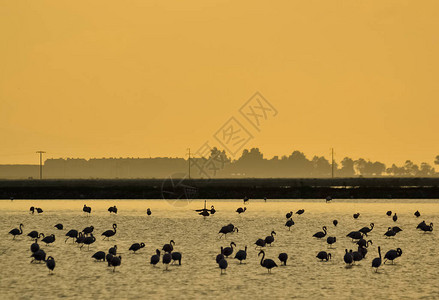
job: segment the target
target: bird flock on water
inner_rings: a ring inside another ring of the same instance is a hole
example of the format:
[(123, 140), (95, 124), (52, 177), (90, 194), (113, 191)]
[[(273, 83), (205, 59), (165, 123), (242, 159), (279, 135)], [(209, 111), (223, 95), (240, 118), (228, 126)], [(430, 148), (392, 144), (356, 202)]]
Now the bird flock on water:
[[(357, 249), (344, 249), (343, 261), (348, 267), (365, 260), (369, 246), (374, 242), (367, 236), (373, 231), (375, 224), (370, 222), (369, 226), (365, 226), (356, 231), (349, 232), (346, 236), (356, 244)], [(31, 263), (45, 263), (49, 271), (52, 275), (56, 265), (54, 256), (47, 256), (45, 251), (40, 246), (39, 241), (47, 246), (57, 241), (55, 234), (46, 235), (33, 229), (27, 235), (33, 242), (30, 247), (31, 255)], [(182, 253), (174, 250), (176, 244), (172, 239), (160, 249), (158, 247), (148, 261), (155, 268), (161, 261), (167, 271), (170, 264), (182, 265)], [(238, 260), (240, 265), (246, 261), (248, 252), (247, 244), (243, 249), (238, 250), (235, 242), (231, 241), (227, 246), (220, 248), (220, 253), (216, 255), (216, 262), (223, 275), (229, 265), (227, 260), (231, 257)], [(254, 244), (260, 259), (260, 265), (270, 273), (278, 265), (274, 259), (266, 258), (265, 247), (270, 247), (275, 241), (277, 233), (273, 230), (266, 237), (257, 239)], [(75, 229), (68, 230), (65, 234), (65, 244), (70, 239), (82, 249), (85, 245), (88, 249), (97, 241), (93, 233), (95, 228), (91, 225), (86, 227), (82, 231)], [(328, 228), (325, 224), (320, 231), (316, 232), (312, 237), (318, 240), (326, 240), (328, 249), (316, 253), (316, 258), (322, 261), (330, 261), (334, 255), (329, 252), (337, 241), (337, 237), (328, 235)], [(116, 268), (122, 264), (122, 257), (118, 251), (117, 244), (109, 248), (107, 252), (101, 251), (95, 253), (90, 257), (98, 261), (106, 261), (114, 273)], [(396, 259), (402, 256), (403, 252), (401, 248), (391, 249), (386, 252), (383, 259), (381, 252), (382, 247), (378, 246), (378, 256), (371, 261), (371, 267), (377, 272), (382, 265), (389, 261), (393, 264)], [(220, 239), (239, 232), (238, 228), (231, 223), (221, 227), (218, 233)], [(204, 208), (195, 210), (200, 216), (207, 217), (217, 213), (213, 205), (208, 209), (205, 200)], [(101, 238), (109, 240), (117, 235), (117, 223), (113, 223), (112, 228), (102, 232)], [(434, 224), (423, 221), (417, 225), (416, 229), (426, 233), (432, 233)], [(383, 235), (387, 238), (393, 238), (403, 230), (398, 226), (390, 226)], [(285, 226), (290, 231), (295, 224), (293, 220), (294, 212), (290, 211), (285, 214), (286, 220)], [(8, 232), (14, 239), (23, 234), (24, 224), (19, 224), (18, 228), (13, 229)], [(136, 253), (145, 247), (145, 242), (134, 242), (128, 250)], [(277, 259), (280, 265), (286, 266), (289, 255), (285, 252), (281, 252)], [(387, 210), (386, 215), (396, 223), (398, 219), (397, 214)], [(29, 210), (31, 214), (37, 213), (41, 214), (44, 210), (32, 206)], [(83, 211), (88, 217), (91, 213), (92, 208), (84, 204)], [(109, 214), (118, 214), (117, 206), (112, 206), (108, 208)], [(247, 211), (247, 207), (239, 207), (236, 211), (239, 215)], [(60, 231), (64, 230), (63, 224), (59, 223), (53, 226)], [(305, 213), (305, 209), (299, 209), (294, 213), (299, 216)], [(359, 219), (360, 213), (353, 213), (353, 219)], [(335, 228), (339, 224), (338, 220), (333, 220), (332, 224)], [(417, 211), (413, 215), (418, 218), (422, 215)], [(149, 207), (146, 212), (149, 217), (152, 213)], [(244, 198), (244, 204), (248, 204), (249, 198)], [(326, 203), (330, 202), (333, 198), (327, 197)]]

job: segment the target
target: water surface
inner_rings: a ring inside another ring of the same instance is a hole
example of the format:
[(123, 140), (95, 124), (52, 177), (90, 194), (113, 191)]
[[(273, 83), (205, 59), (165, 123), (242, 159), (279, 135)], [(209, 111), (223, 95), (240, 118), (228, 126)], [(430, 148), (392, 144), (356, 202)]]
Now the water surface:
[[(439, 200), (336, 200), (328, 205), (321, 200), (287, 200), (249, 201), (245, 214), (239, 215), (234, 211), (244, 205), (238, 200), (208, 200), (208, 206), (215, 205), (216, 214), (204, 219), (192, 210), (203, 207), (203, 201), (197, 200), (184, 204), (158, 200), (17, 200), (12, 201), (0, 201), (0, 228), (3, 236), (0, 240), (0, 293), (3, 299), (20, 299), (56, 297), (87, 298), (136, 298), (148, 296), (154, 298), (245, 298), (264, 299), (271, 298), (344, 299), (356, 297), (367, 299), (391, 299), (436, 298), (439, 291), (439, 256), (437, 233), (425, 234), (416, 230), (416, 225), (423, 220), (439, 224)], [(345, 235), (353, 230), (357, 230), (372, 222), (376, 225), (369, 237), (373, 242), (365, 259), (355, 266), (347, 269), (343, 261), (344, 249), (356, 249), (356, 245)], [(30, 247), (32, 240), (25, 235), (33, 230), (56, 235), (55, 244), (41, 247), (55, 258), (57, 264), (53, 275), (49, 275), (45, 264), (30, 264)], [(286, 267), (275, 268), (270, 275), (261, 265), (253, 243), (259, 238), (265, 238), (273, 229), (277, 234), (272, 247), (266, 247), (267, 258), (273, 258), (280, 266), (277, 255), (285, 251), (290, 256)], [(182, 266), (170, 266), (167, 272), (161, 263), (155, 268), (148, 263), (152, 254), (172, 239), (176, 242), (175, 249), (183, 254)], [(248, 245), (247, 263), (240, 265), (236, 259), (228, 258), (229, 266), (225, 275), (221, 275), (215, 260), (221, 246), (226, 246), (233, 240), (239, 250)], [(97, 241), (89, 248), (80, 249), (71, 242), (64, 243), (64, 235), (71, 228), (79, 230), (92, 224)], [(371, 260), (377, 256), (377, 246), (381, 246), (383, 253), (391, 249), (402, 248), (403, 254), (394, 265), (384, 265), (376, 274), (371, 268)], [(94, 261), (91, 257), (96, 251), (106, 251), (116, 244), (122, 257), (122, 265), (113, 273), (106, 263)], [(325, 224), (329, 235), (338, 237), (333, 249), (327, 249), (326, 240), (316, 240), (311, 236)], [(231, 222), (239, 228), (239, 232), (219, 240), (218, 229)], [(304, 208), (305, 214), (292, 216), (296, 224), (288, 231), (285, 225), (285, 213)], [(109, 241), (102, 241), (101, 232), (112, 228), (112, 223), (118, 223), (117, 234)], [(386, 239), (383, 235), (389, 226), (396, 225), (404, 229), (394, 238)], [(333, 260), (322, 263), (314, 257), (321, 250), (332, 252)], [(14, 239), (6, 233), (24, 223), (24, 234)], [(144, 242), (147, 246), (134, 254), (127, 252), (133, 242)], [(29, 215), (29, 206), (41, 207), (45, 212), (40, 215)], [(397, 213), (399, 221), (393, 222), (385, 213), (388, 209)], [(89, 217), (81, 211), (84, 204), (92, 207), (92, 213)], [(118, 215), (110, 215), (106, 208), (117, 204)], [(56, 223), (64, 223), (64, 231), (53, 228)], [(422, 212), (419, 219), (413, 215), (415, 210)], [(145, 215), (148, 207), (153, 211), (151, 216)], [(355, 220), (351, 215), (360, 212), (360, 217)], [(336, 228), (332, 224), (333, 219), (340, 221)]]

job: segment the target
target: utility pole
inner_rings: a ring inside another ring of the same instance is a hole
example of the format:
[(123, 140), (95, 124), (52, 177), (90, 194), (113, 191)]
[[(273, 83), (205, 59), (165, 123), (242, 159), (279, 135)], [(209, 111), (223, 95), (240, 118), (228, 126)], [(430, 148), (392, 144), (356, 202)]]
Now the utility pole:
[(38, 151), (35, 153), (39, 153), (40, 157), (40, 181), (42, 178), (42, 154), (47, 152), (43, 151)]
[(332, 178), (334, 178), (334, 148), (331, 148), (331, 158), (332, 156), (331, 160), (332, 160), (331, 166), (332, 170), (331, 169)]
[(186, 149), (188, 150), (188, 178), (190, 181), (191, 177), (191, 155), (190, 148)]

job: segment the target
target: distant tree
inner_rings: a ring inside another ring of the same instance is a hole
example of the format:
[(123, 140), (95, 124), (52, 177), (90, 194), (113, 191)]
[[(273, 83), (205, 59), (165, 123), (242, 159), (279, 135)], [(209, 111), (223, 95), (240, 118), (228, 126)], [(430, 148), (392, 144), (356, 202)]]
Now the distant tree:
[(434, 163), (438, 165), (439, 165), (439, 154), (437, 157), (436, 155), (435, 162)]
[(322, 156), (323, 157), (314, 156), (312, 160), (313, 167), (314, 171), (313, 172), (314, 176), (319, 177), (323, 177), (330, 176), (331, 172), (331, 165), (327, 159)]
[(343, 177), (353, 177), (355, 174), (354, 163), (353, 159), (349, 158), (350, 157), (346, 157), (341, 161), (341, 165), (342, 167), (338, 170), (337, 175)]
[(363, 176), (381, 176), (386, 170), (386, 168), (384, 164), (380, 162), (375, 162), (367, 161), (361, 158), (354, 162), (354, 165), (357, 170), (358, 173)]
[(284, 159), (286, 159), (286, 163), (288, 167), (289, 173), (294, 177), (310, 177), (313, 170), (313, 166), (312, 162), (308, 160), (303, 152), (297, 151), (293, 151), (291, 155), (288, 157)]
[(417, 175), (418, 176), (431, 176), (435, 175), (435, 170), (432, 166), (427, 163), (423, 162), (424, 163), (421, 163), (419, 171)]
[(390, 175), (397, 176), (403, 176), (407, 175), (406, 169), (403, 167), (399, 167), (394, 164), (393, 163), (391, 167), (386, 169), (386, 173)]
[(407, 160), (404, 165), (405, 171), (406, 169), (406, 174), (410, 176), (416, 176), (419, 172), (419, 166), (415, 164), (410, 160)]

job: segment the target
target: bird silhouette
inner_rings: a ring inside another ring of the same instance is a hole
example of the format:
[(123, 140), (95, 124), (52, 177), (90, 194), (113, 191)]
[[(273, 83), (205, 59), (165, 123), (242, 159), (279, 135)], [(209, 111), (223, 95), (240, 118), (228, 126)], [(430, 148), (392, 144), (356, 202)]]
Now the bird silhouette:
[(18, 228), (15, 228), (9, 231), (9, 234), (13, 235), (13, 239), (15, 239), (15, 237), (22, 234), (23, 232), (22, 227), (24, 227), (23, 223), (22, 225), (21, 223), (19, 226), (19, 230)]
[(266, 268), (267, 269), (269, 273), (271, 273), (271, 269), (275, 267), (278, 267), (276, 263), (271, 259), (265, 259), (265, 254), (264, 250), (261, 250), (258, 255), (259, 257), (262, 253), (262, 257), (260, 263), (261, 266)]
[(102, 233), (102, 235), (104, 236), (104, 240), (106, 237), (109, 241), (109, 238), (115, 235), (116, 234), (117, 224), (113, 224), (113, 230), (108, 230)]

